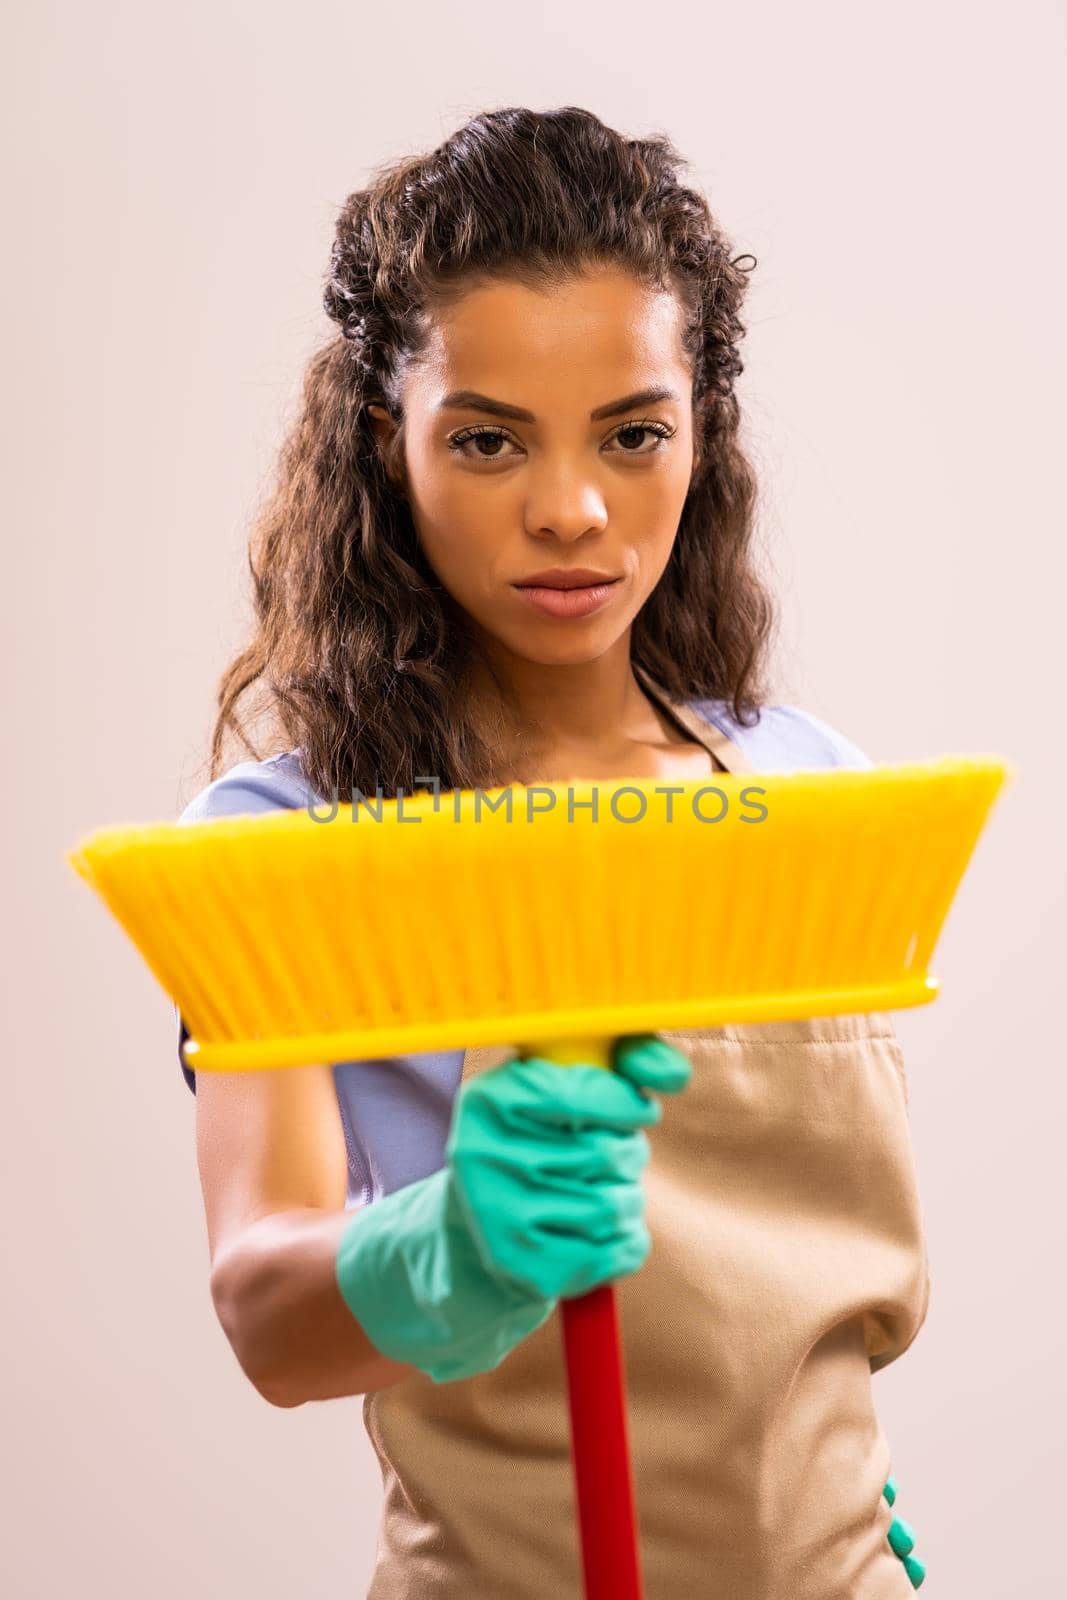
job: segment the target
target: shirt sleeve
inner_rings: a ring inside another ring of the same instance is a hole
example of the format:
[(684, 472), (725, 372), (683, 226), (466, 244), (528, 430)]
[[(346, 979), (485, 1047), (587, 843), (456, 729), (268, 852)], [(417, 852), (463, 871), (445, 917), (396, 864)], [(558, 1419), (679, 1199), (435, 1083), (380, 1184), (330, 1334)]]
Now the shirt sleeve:
[(729, 736), (751, 762), (757, 772), (764, 773), (817, 770), (829, 768), (869, 769), (875, 764), (862, 749), (831, 725), (801, 707), (783, 703), (770, 703), (761, 707), (758, 719), (752, 726), (744, 726), (733, 717), (726, 702), (719, 700), (693, 700), (688, 703)]
[[(240, 763), (201, 790), (184, 809), (178, 819), (179, 825), (189, 825), (225, 816), (256, 814), (282, 809), (297, 809), (308, 805), (309, 792), (304, 782), (295, 751), (263, 761), (247, 761)], [(195, 1070), (187, 1067), (181, 1048), (190, 1034), (180, 1010), (176, 1008), (178, 1057), (181, 1070), (191, 1093), (196, 1094)], [(311, 798), (317, 805), (322, 803), (313, 794)]]
[(873, 768), (874, 762), (862, 749), (838, 730), (812, 713), (793, 706), (783, 705), (775, 708), (795, 732), (798, 743), (803, 743), (813, 766), (863, 770)]

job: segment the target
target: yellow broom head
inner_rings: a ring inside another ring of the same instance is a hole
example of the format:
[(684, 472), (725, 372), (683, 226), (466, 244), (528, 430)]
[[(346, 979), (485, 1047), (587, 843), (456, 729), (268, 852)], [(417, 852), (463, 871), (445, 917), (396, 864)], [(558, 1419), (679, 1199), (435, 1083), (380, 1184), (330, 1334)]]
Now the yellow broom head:
[(330, 814), (306, 809), (227, 817), (191, 826), (168, 822), (99, 828), (67, 856), (124, 928), (187, 1023), (186, 1059), (198, 1070), (251, 1070), (558, 1037), (601, 1036), (916, 1006), (938, 991), (927, 966), (954, 894), (1001, 785), (1013, 770), (997, 756), (947, 756), (910, 764), (683, 779), (644, 778), (430, 792), (339, 806)]

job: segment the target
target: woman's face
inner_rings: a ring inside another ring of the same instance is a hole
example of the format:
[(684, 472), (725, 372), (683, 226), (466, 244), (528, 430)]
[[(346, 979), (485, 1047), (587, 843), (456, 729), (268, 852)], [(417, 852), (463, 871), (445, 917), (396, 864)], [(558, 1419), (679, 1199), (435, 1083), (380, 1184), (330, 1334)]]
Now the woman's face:
[[(624, 635), (657, 583), (670, 555), (694, 466), (691, 371), (681, 345), (682, 310), (676, 298), (614, 270), (599, 270), (546, 294), (507, 280), (472, 289), (434, 320), (425, 356), (409, 372), (403, 387), (405, 485), (418, 538), (434, 572), (480, 633), (491, 657), (558, 665), (597, 659)], [(548, 568), (588, 568), (615, 581), (587, 614), (556, 615), (525, 599), (520, 586)], [(370, 408), (382, 443), (391, 425), (380, 407)]]

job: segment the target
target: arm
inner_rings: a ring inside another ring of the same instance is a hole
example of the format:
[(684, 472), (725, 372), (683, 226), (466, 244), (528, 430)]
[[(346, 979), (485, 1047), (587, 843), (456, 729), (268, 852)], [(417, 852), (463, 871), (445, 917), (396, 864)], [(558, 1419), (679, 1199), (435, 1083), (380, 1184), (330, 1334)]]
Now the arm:
[[(197, 1154), (208, 1227), (212, 1304), (242, 1369), (261, 1395), (275, 1405), (291, 1407), (308, 1400), (358, 1394), (394, 1383), (415, 1369), (382, 1355), (369, 1340), (341, 1296), (336, 1280), (335, 1254), (343, 1229), (354, 1213), (345, 1211), (347, 1180), (345, 1143), (330, 1065), (235, 1074), (193, 1073), (183, 1063), (186, 1079), (197, 1098)], [(304, 807), (306, 790), (294, 752), (260, 762), (244, 761), (199, 792), (178, 819), (185, 825), (222, 816)], [(188, 1036), (179, 1012), (181, 1040)]]
[(346, 1210), (346, 1150), (330, 1065), (230, 1074), (197, 1073), (197, 1156), (205, 1207), (211, 1263), (210, 1288), (217, 1316), (245, 1375), (269, 1403), (284, 1407), (386, 1387), (415, 1370), (381, 1354), (369, 1340), (340, 1295), (334, 1266), (338, 1242), (353, 1213)]

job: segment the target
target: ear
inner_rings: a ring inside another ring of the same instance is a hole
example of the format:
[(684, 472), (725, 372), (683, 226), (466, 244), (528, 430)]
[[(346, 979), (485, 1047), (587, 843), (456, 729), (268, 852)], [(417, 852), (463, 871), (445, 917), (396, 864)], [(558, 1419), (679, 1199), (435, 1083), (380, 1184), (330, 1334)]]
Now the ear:
[[(377, 402), (371, 402), (365, 408), (370, 418), (378, 450), (384, 461), (388, 461), (388, 448), (396, 432), (398, 423), (385, 406)], [(398, 494), (407, 499), (406, 485), (403, 479), (401, 466), (399, 478), (396, 471), (389, 471), (390, 481)]]
[(384, 451), (395, 430), (396, 424), (388, 410), (381, 403), (373, 402), (366, 406), (366, 410), (371, 419), (371, 424), (379, 449)]

